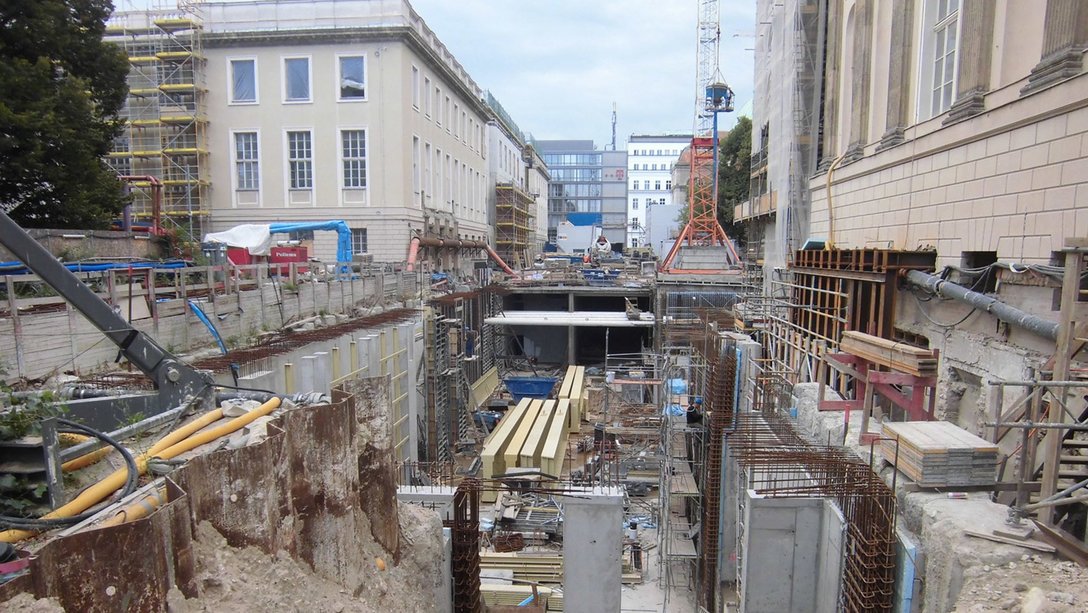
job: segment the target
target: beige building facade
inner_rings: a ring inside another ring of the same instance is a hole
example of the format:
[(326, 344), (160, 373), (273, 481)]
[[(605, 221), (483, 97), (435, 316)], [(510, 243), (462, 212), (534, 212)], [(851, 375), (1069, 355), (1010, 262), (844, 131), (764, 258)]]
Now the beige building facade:
[(811, 180), (811, 236), (825, 238), (844, 248), (937, 249), (939, 267), (962, 264), (964, 253), (989, 252), (996, 260), (1048, 265), (1067, 237), (1088, 235), (1088, 75), (1084, 72), (1083, 51), (1088, 40), (1088, 4), (1074, 0), (1035, 2), (976, 0), (905, 0), (893, 3), (857, 0), (828, 3), (828, 60), (824, 68), (823, 131), (816, 176)]
[[(211, 228), (219, 231), (239, 224), (343, 219), (353, 230), (353, 252), (371, 254), (375, 261), (404, 261), (413, 233), (489, 241), (494, 238), (488, 221), (488, 113), (481, 90), (407, 2), (257, 0), (249, 3), (215, 2), (202, 4), (208, 92), (208, 143), (214, 162), (209, 165)], [(313, 237), (314, 256), (329, 259), (335, 254), (335, 234), (319, 233)]]

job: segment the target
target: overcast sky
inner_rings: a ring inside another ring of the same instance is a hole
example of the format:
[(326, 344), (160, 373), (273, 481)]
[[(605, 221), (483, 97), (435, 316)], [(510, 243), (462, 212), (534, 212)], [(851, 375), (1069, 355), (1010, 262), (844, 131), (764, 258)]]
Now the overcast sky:
[[(600, 149), (611, 143), (611, 103), (617, 103), (617, 144), (621, 150), (630, 134), (690, 133), (694, 125), (697, 0), (408, 0), (482, 89), (490, 89), (522, 129), (539, 139), (593, 139)], [(750, 101), (753, 95), (753, 40), (755, 25), (755, 0), (721, 0), (721, 72), (735, 93), (737, 110)], [(735, 121), (735, 113), (719, 116), (723, 128), (729, 128)]]

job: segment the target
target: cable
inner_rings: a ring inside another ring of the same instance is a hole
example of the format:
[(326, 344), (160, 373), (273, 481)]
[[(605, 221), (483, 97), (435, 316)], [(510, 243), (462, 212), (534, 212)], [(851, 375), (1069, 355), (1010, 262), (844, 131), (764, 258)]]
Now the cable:
[[(126, 464), (127, 470), (126, 481), (119, 498), (123, 498), (135, 491), (138, 481), (139, 470), (135, 459), (126, 448), (106, 434), (76, 422), (61, 418), (56, 418), (57, 423), (67, 427), (58, 431), (66, 432), (73, 430), (81, 432), (97, 438), (118, 450)], [(0, 527), (22, 530), (41, 530), (74, 525), (87, 519), (97, 514), (98, 510), (92, 510), (67, 518), (25, 518), (0, 515)]]
[(979, 309), (973, 307), (965, 316), (958, 321), (952, 324), (946, 324), (935, 320), (928, 315), (922, 305), (922, 301), (918, 296), (917, 292), (911, 292), (918, 304), (919, 312), (930, 322), (940, 327), (951, 328), (955, 327), (963, 323)]

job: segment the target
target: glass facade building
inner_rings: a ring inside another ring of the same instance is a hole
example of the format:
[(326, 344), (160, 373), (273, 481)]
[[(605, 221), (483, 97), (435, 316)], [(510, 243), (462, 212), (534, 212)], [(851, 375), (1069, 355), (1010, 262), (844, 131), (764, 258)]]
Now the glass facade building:
[(548, 190), (548, 241), (555, 242), (556, 228), (571, 213), (590, 213), (599, 214), (600, 223), (607, 238), (614, 244), (626, 244), (627, 154), (623, 151), (599, 151), (591, 140), (544, 140), (533, 142), (549, 169), (551, 177)]

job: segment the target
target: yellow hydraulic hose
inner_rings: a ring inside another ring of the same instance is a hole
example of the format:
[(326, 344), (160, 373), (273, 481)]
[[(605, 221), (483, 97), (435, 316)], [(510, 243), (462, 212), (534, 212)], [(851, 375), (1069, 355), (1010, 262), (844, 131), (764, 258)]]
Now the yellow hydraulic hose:
[[(196, 420), (172, 432), (155, 444), (147, 453), (153, 453), (170, 446), (212, 423), (222, 418), (222, 409), (216, 409), (207, 413)], [(62, 471), (71, 472), (92, 465), (113, 451), (112, 447), (107, 446), (70, 460), (62, 465)]]
[[(135, 458), (139, 474), (146, 472), (149, 458), (171, 459), (189, 450), (233, 432), (270, 413), (280, 406), (280, 398), (273, 398), (257, 408), (222, 425), (196, 435), (192, 435), (199, 427), (193, 428), (201, 419), (171, 433), (159, 441), (146, 452)], [(101, 501), (124, 485), (127, 478), (127, 467), (123, 467), (87, 489), (70, 502), (43, 516), (42, 519), (65, 518), (75, 516)], [(8, 530), (0, 533), (0, 542), (17, 542), (33, 536), (38, 532), (23, 530)], [(202, 419), (217, 413), (221, 416), (221, 409), (210, 413)]]
[(156, 490), (145, 497), (126, 506), (114, 515), (94, 526), (94, 528), (101, 528), (110, 527), (118, 525), (145, 517), (150, 514), (160, 506), (166, 502), (166, 488), (164, 487)]

